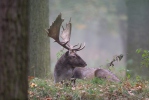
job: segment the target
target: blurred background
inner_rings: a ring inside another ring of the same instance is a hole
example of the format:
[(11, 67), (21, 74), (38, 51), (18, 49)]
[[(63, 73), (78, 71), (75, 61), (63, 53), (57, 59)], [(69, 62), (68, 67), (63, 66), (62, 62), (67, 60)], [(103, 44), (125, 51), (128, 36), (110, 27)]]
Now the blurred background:
[[(125, 63), (124, 63), (126, 55), (125, 51), (125, 47), (126, 37), (127, 36), (126, 31), (127, 26), (126, 21), (127, 23), (126, 6), (124, 0), (50, 0), (50, 26), (53, 20), (55, 20), (59, 13), (62, 13), (62, 18), (64, 18), (63, 27), (69, 20), (71, 16), (72, 27), (71, 38), (71, 44), (76, 45), (74, 44), (82, 43), (86, 42), (86, 47), (81, 51), (77, 53), (86, 61), (88, 66), (86, 67), (102, 67), (111, 61), (112, 61), (114, 56), (117, 55), (123, 54), (125, 56), (124, 57), (121, 62), (116, 62), (115, 64), (115, 68), (118, 69), (124, 69)], [(51, 63), (52, 71), (55, 64), (57, 60), (56, 55), (62, 48), (61, 47), (61, 46), (56, 43), (53, 43), (53, 39), (52, 38), (50, 43), (51, 49)]]
[(34, 0), (30, 1), (29, 12), (30, 31), (29, 38), (29, 54), (30, 60), (29, 65), (30, 71), (30, 75), (39, 77), (42, 76), (51, 76), (47, 73), (53, 74), (53, 70), (55, 65), (57, 61), (57, 56), (60, 51), (62, 47), (56, 43), (54, 43), (54, 40), (49, 38), (46, 33), (44, 29), (48, 29), (49, 27), (59, 14), (62, 13), (62, 18), (64, 18), (64, 22), (62, 24), (65, 28), (65, 25), (71, 17), (72, 28), (71, 37), (71, 41), (70, 41), (72, 45), (85, 42), (86, 46), (83, 50), (77, 52), (87, 63), (87, 67), (98, 67), (105, 68), (106, 64), (113, 60), (113, 57), (122, 54), (124, 58), (119, 62), (114, 62), (114, 71), (117, 75), (123, 77), (124, 75), (133, 77), (140, 76), (145, 78), (149, 77), (149, 67), (141, 65), (142, 55), (136, 53), (136, 50), (141, 48), (143, 50), (149, 50), (149, 45), (148, 47), (149, 39), (149, 17), (148, 19), (149, 13), (148, 11), (149, 7), (149, 0), (46, 0), (40, 1)]

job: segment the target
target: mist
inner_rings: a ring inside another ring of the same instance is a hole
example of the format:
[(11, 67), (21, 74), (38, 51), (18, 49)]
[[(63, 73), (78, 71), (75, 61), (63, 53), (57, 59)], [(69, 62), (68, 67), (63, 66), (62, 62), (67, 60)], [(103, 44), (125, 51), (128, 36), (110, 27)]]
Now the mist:
[[(56, 18), (59, 13), (62, 13), (62, 18), (64, 18), (63, 26), (65, 27), (65, 24), (68, 23), (69, 19), (71, 18), (72, 27), (71, 38), (71, 44), (75, 45), (76, 44), (85, 42), (86, 46), (83, 50), (79, 51), (78, 53), (87, 63), (87, 67), (103, 67), (112, 60), (114, 56), (122, 54), (124, 55), (124, 58), (119, 62), (115, 63), (115, 69), (125, 69), (125, 56), (126, 58), (125, 48), (126, 30), (127, 26), (126, 22), (127, 22), (126, 10), (126, 6), (124, 1), (122, 0), (114, 0), (110, 1), (106, 0), (91, 0), (93, 1), (87, 0), (88, 1), (80, 0), (75, 1), (71, 0), (50, 0), (50, 25)], [(56, 43), (55, 44), (53, 39), (50, 39), (51, 53), (51, 65), (52, 71), (57, 60), (57, 58), (56, 54), (61, 50), (62, 50), (62, 47)]]

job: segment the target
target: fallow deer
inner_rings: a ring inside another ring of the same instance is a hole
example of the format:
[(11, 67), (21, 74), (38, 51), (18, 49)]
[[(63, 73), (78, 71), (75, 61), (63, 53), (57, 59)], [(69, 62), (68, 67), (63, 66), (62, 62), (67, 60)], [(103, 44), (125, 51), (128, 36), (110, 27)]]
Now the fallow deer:
[(53, 38), (55, 41), (56, 42), (63, 47), (68, 50), (68, 51), (63, 54), (59, 59), (56, 64), (54, 70), (54, 81), (55, 83), (60, 82), (64, 80), (68, 80), (72, 78), (73, 74), (73, 71), (75, 67), (85, 67), (87, 64), (86, 63), (76, 52), (81, 50), (85, 47), (85, 43), (83, 47), (82, 44), (77, 48), (75, 47), (79, 45), (73, 45), (75, 46), (70, 45), (71, 26), (71, 22), (70, 22), (71, 20), (66, 24), (66, 28), (65, 29), (62, 25), (63, 30), (61, 36), (61, 37), (63, 41), (61, 42), (59, 38), (60, 29), (61, 25), (64, 20), (64, 19), (61, 18), (61, 14), (59, 14), (55, 21), (54, 21), (50, 27), (47, 31), (49, 37)]

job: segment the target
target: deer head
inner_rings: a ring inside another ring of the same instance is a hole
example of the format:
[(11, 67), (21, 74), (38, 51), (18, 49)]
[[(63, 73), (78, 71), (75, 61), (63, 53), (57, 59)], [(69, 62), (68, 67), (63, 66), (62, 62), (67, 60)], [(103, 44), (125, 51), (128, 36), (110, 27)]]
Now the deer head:
[[(66, 28), (65, 29), (62, 25), (63, 31), (62, 29), (62, 34), (60, 35), (60, 29), (61, 25), (64, 20), (64, 19), (61, 18), (61, 14), (59, 14), (55, 21), (54, 21), (50, 27), (47, 31), (49, 37), (53, 38), (55, 41), (56, 42), (64, 48), (68, 50), (65, 54), (63, 54), (57, 62), (54, 70), (54, 74), (55, 82), (57, 82), (71, 78), (73, 74), (73, 69), (76, 67), (85, 67), (87, 65), (85, 61), (78, 55), (77, 54), (76, 52), (81, 50), (84, 49), (85, 45), (85, 43), (82, 47), (82, 44), (78, 45), (80, 44), (74, 45), (74, 46), (70, 44), (71, 28), (72, 24), (71, 26), (71, 18), (69, 22), (69, 23), (66, 24)], [(62, 41), (60, 41), (59, 36), (59, 34), (61, 38), (62, 38)]]

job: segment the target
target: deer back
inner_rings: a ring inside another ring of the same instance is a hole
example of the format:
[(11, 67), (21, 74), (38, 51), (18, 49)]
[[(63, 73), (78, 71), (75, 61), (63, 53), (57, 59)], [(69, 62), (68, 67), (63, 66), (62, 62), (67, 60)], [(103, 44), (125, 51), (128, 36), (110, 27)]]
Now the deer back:
[(80, 67), (76, 67), (73, 72), (73, 78), (84, 79), (90, 79), (94, 78), (94, 73), (97, 68), (89, 68), (85, 67), (85, 68)]
[(75, 68), (73, 72), (73, 77), (71, 78), (85, 79), (91, 79), (95, 77), (96, 77), (108, 80), (114, 82), (120, 82), (120, 79), (119, 81), (118, 77), (108, 70), (99, 68), (90, 68), (84, 67), (86, 68)]

